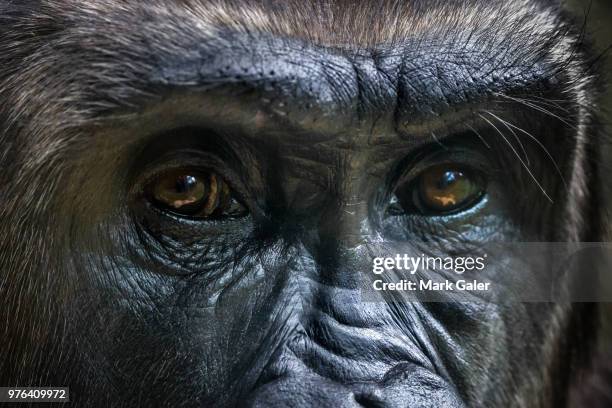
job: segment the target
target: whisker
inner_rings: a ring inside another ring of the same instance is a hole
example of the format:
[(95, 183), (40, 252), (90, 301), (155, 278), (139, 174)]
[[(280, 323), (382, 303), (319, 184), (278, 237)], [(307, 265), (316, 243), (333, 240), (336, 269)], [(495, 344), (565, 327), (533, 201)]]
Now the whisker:
[[(567, 102), (561, 99), (554, 99), (546, 98), (535, 95), (531, 95), (530, 98), (514, 96), (516, 101), (510, 100), (511, 101), (499, 101), (501, 102), (510, 103), (518, 101), (519, 102), (525, 101), (531, 103), (535, 105), (540, 104), (551, 107), (569, 114), (570, 110), (559, 103), (560, 102)], [(497, 96), (508, 96), (500, 93), (496, 93)]]
[(554, 118), (558, 120), (573, 130), (576, 130), (575, 126), (565, 120), (556, 114), (540, 106), (533, 103), (528, 102), (520, 98), (511, 97), (511, 96), (499, 93), (496, 93), (497, 96), (501, 96), (523, 105), (545, 114)]
[(470, 125), (468, 124), (466, 124), (479, 138), (488, 149), (491, 149), (490, 145), (487, 143), (485, 139), (481, 136), (479, 132)]
[(493, 127), (500, 135), (503, 139), (508, 145), (514, 153), (525, 169), (544, 195), (548, 199), (550, 203), (555, 203), (538, 181), (537, 179), (529, 168), (525, 163), (516, 150), (512, 144), (500, 130), (490, 121), (485, 117), (479, 113), (479, 116)]
[(557, 162), (549, 151), (544, 144), (533, 135), (525, 130), (503, 119), (496, 116), (496, 118), (502, 122), (507, 126), (509, 126), (526, 135), (532, 140), (541, 148), (552, 163), (564, 186), (567, 190), (568, 186), (567, 183), (559, 166)]
[(431, 132), (432, 137), (436, 143), (440, 145), (444, 150), (448, 150), (448, 149), (437, 137), (434, 132)]
[(519, 145), (525, 156), (526, 161), (527, 165), (530, 165), (530, 160), (527, 151), (524, 146), (517, 134), (515, 133), (513, 129), (507, 126), (504, 122), (505, 121), (500, 121), (498, 117), (494, 114), (492, 112), (486, 111), (484, 112), (492, 116), (503, 124), (512, 134)]
[(538, 101), (548, 106), (550, 106), (560, 110), (566, 113), (570, 113), (570, 110), (559, 103), (557, 102), (566, 102), (566, 101), (558, 99), (557, 100), (540, 97), (536, 95), (534, 95), (530, 97), (535, 99), (521, 98), (519, 98), (534, 103), (538, 103)]

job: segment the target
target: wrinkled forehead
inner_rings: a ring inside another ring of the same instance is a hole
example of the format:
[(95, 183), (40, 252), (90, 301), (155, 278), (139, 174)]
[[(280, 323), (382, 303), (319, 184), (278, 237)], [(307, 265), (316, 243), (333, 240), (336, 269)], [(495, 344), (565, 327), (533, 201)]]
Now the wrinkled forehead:
[[(573, 51), (578, 38), (559, 21), (558, 12), (547, 0), (408, 0), (404, 1), (304, 0), (271, 1), (239, 0), (123, 0), (41, 0), (6, 5), (10, 20), (32, 35), (19, 34), (20, 47), (11, 47), (6, 59), (22, 61), (22, 66), (6, 75), (12, 83), (39, 83), (45, 77), (45, 85), (27, 98), (15, 89), (13, 111), (41, 112), (38, 124), (52, 123), (54, 128), (77, 125), (106, 113), (147, 103), (169, 86), (209, 89), (227, 85), (281, 95), (287, 101), (312, 99), (316, 105), (330, 105), (361, 114), (360, 97), (367, 94), (377, 110), (388, 111), (400, 102), (413, 107), (422, 107), (425, 101), (434, 105), (457, 105), (466, 101), (455, 100), (453, 94), (471, 99), (517, 88), (526, 89), (540, 86), (543, 81), (557, 80), (560, 72), (570, 79), (581, 77)], [(6, 41), (16, 34), (10, 27), (0, 27)], [(436, 112), (438, 106), (419, 108), (419, 114)], [(399, 105), (394, 107), (402, 114), (412, 114)]]

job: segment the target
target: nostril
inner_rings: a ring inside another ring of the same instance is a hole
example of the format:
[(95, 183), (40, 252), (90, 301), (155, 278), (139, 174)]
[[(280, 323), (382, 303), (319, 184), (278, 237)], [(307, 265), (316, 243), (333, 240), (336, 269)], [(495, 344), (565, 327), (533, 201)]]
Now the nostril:
[(365, 408), (385, 408), (387, 405), (380, 398), (380, 396), (370, 392), (364, 393), (358, 393), (354, 394), (354, 398), (356, 403)]

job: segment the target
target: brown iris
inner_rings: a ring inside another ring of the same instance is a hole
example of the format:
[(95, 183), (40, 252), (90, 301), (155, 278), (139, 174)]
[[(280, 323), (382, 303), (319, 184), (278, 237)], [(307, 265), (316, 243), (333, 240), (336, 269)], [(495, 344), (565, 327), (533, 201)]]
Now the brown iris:
[(439, 164), (426, 169), (419, 177), (418, 182), (418, 193), (421, 205), (428, 211), (440, 213), (447, 213), (459, 210), (467, 207), (476, 202), (482, 195), (484, 191), (482, 179), (466, 168), (450, 164)]
[(147, 193), (155, 205), (176, 214), (196, 218), (214, 218), (226, 216), (238, 217), (245, 214), (246, 210), (232, 195), (229, 185), (219, 176), (215, 173), (189, 169), (177, 169), (162, 174), (154, 179), (147, 187)]

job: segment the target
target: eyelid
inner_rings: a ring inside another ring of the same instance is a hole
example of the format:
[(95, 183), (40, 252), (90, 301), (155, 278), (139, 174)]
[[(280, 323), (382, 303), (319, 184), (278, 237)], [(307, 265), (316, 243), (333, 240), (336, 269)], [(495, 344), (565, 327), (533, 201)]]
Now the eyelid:
[(407, 167), (406, 171), (399, 176), (393, 183), (393, 191), (398, 186), (413, 182), (425, 171), (431, 167), (438, 165), (447, 164), (454, 166), (462, 166), (480, 172), (485, 177), (485, 181), (489, 182), (495, 170), (490, 161), (486, 159), (483, 155), (472, 150), (462, 149), (457, 150), (447, 150), (437, 151), (422, 156), (405, 164)]
[(213, 172), (217, 174), (227, 183), (231, 190), (234, 197), (252, 214), (256, 210), (252, 204), (253, 200), (249, 200), (246, 185), (234, 171), (220, 158), (213, 154), (206, 152), (188, 150), (174, 151), (169, 155), (161, 157), (145, 167), (131, 183), (130, 196), (142, 198), (146, 192), (146, 186), (162, 174), (173, 171), (184, 169), (191, 169), (200, 173)]

